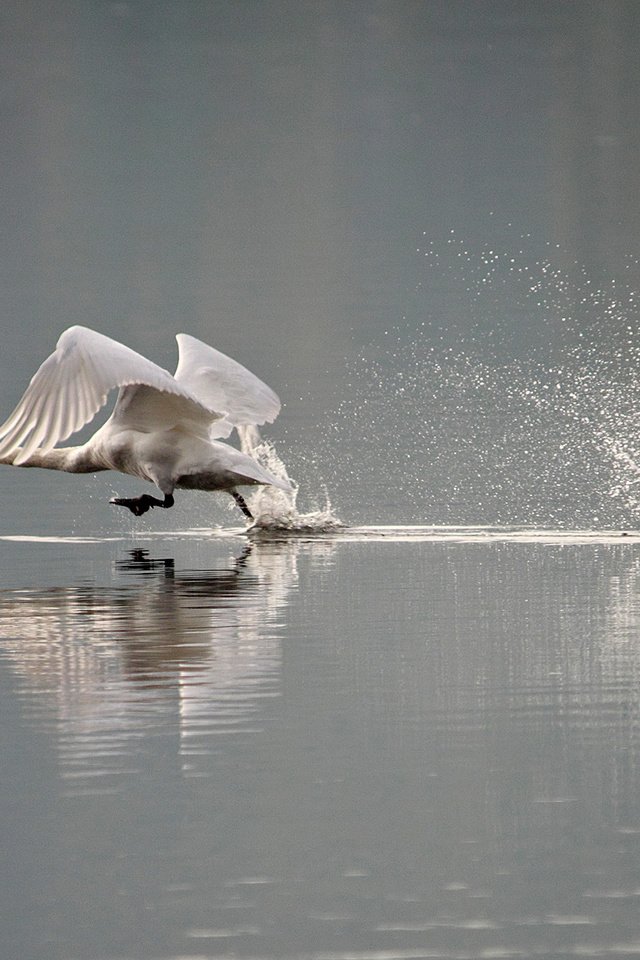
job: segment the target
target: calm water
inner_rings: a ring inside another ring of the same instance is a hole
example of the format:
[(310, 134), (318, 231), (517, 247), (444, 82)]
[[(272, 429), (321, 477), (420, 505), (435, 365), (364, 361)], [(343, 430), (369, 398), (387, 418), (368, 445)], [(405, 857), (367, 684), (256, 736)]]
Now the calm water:
[(463, 960), (640, 956), (640, 537), (640, 323), (639, 10), (637, 0), (354, 0), (6, 0), (0, 6), (0, 422), (67, 326), (83, 322), (174, 369), (176, 332), (187, 331), (238, 359), (278, 390), (285, 407), (268, 434), (299, 488), (303, 512), (330, 505), (347, 526), (334, 536), (250, 539), (223, 497), (182, 493), (174, 508), (135, 519), (108, 505), (109, 497), (141, 494), (140, 484), (123, 476), (77, 477), (0, 468), (0, 840), (2, 844), (0, 960)]
[[(431, 531), (366, 531), (314, 541), (253, 542), (241, 535), (107, 542), (3, 543), (3, 551), (17, 585), (0, 593), (1, 724), (3, 741), (2, 816), (8, 884), (2, 955), (39, 958), (220, 957), (413, 958), (636, 955), (640, 950), (640, 766), (639, 542), (636, 538)], [(25, 588), (26, 570), (43, 585)]]

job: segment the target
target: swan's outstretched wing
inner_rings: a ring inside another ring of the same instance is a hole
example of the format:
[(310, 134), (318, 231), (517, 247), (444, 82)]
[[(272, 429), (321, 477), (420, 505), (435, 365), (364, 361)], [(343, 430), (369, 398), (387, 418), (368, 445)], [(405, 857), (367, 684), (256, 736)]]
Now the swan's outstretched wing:
[(179, 346), (179, 361), (174, 378), (207, 406), (226, 411), (225, 417), (212, 425), (210, 431), (211, 437), (224, 437), (229, 435), (234, 427), (245, 425), (258, 425), (275, 420), (281, 408), (279, 397), (266, 384), (239, 363), (188, 334), (178, 334), (176, 338)]
[(53, 353), (39, 368), (13, 413), (0, 428), (0, 457), (18, 452), (13, 462), (17, 465), (26, 462), (36, 449), (47, 451), (89, 422), (106, 402), (109, 393), (112, 389), (130, 384), (146, 385), (177, 402), (183, 418), (206, 424), (221, 416), (211, 410), (182, 385), (177, 383), (170, 373), (134, 351), (112, 339), (82, 326), (73, 326), (62, 334)]

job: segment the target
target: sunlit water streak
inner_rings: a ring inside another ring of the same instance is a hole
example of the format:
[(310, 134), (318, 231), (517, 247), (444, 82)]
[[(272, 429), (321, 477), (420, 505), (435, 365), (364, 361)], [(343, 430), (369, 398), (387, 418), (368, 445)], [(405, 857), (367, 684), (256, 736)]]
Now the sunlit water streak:
[[(173, 541), (190, 540), (202, 543), (231, 540), (270, 543), (286, 542), (299, 543), (382, 542), (464, 543), (497, 544), (503, 543), (587, 545), (601, 544), (627, 546), (631, 547), (640, 541), (640, 530), (598, 529), (589, 528), (581, 529), (550, 528), (527, 526), (514, 526), (389, 524), (353, 526), (335, 522), (304, 525), (289, 527), (271, 521), (267, 524), (255, 524), (248, 527), (198, 528), (157, 533), (147, 532), (143, 538), (151, 543), (158, 538), (169, 543)], [(0, 536), (0, 540), (8, 543), (77, 545), (119, 543), (131, 543), (128, 537), (106, 537), (44, 536), (15, 534)]]

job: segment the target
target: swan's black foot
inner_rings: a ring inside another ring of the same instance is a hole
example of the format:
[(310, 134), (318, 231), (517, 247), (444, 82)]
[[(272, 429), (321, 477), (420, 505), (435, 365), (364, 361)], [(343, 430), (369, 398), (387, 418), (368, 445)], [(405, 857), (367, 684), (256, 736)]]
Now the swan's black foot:
[(235, 490), (231, 490), (230, 492), (236, 503), (242, 511), (245, 516), (250, 520), (254, 519), (253, 515), (249, 509), (243, 497)]
[(136, 498), (112, 498), (109, 503), (126, 507), (136, 516), (141, 516), (150, 509), (157, 506), (164, 508), (169, 508), (173, 506), (174, 502), (174, 497), (170, 494), (165, 495), (164, 501), (147, 494), (144, 494)]

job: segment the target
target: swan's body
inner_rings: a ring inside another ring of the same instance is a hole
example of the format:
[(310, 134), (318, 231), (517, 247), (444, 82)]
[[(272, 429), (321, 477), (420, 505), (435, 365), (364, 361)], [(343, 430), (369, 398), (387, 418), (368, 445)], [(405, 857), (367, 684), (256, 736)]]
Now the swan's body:
[[(144, 493), (140, 498), (112, 500), (139, 516), (153, 506), (171, 507), (175, 488), (230, 492), (246, 515), (252, 517), (236, 486), (268, 483), (285, 490), (291, 489), (289, 483), (272, 475), (247, 454), (218, 440), (236, 429), (241, 433), (276, 418), (281, 404), (275, 393), (243, 366), (189, 335), (178, 333), (179, 362), (174, 376), (126, 346), (87, 328), (75, 325), (62, 334), (53, 353), (39, 368), (15, 410), (0, 428), (0, 463), (81, 473), (115, 470), (154, 483), (164, 495), (163, 501)], [(105, 424), (84, 445), (67, 447), (55, 446), (92, 420), (114, 388), (120, 388), (114, 410)]]

